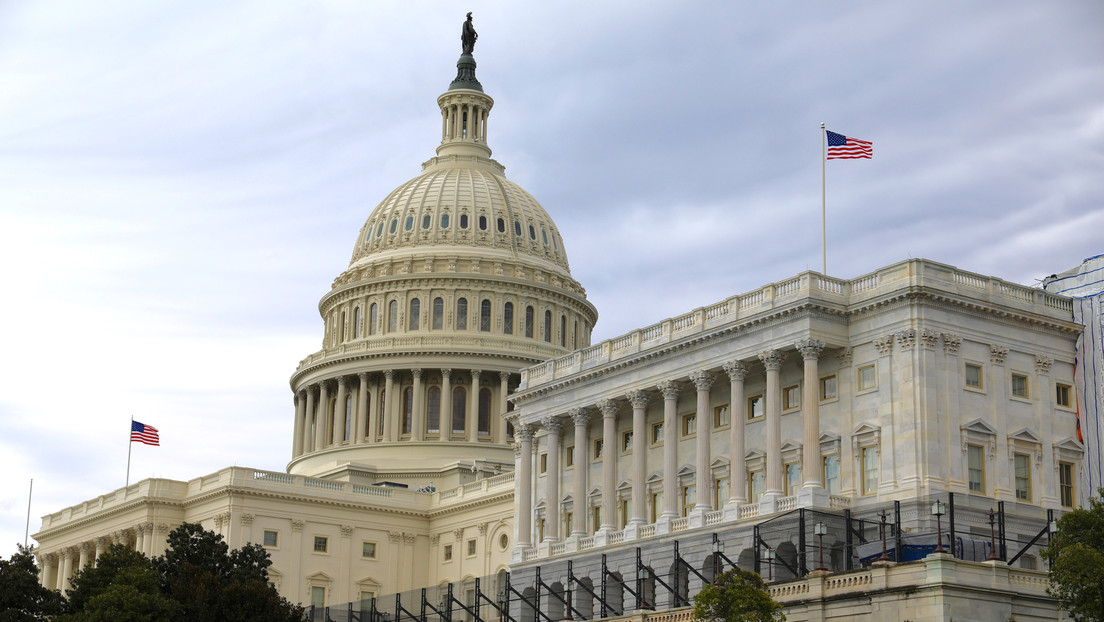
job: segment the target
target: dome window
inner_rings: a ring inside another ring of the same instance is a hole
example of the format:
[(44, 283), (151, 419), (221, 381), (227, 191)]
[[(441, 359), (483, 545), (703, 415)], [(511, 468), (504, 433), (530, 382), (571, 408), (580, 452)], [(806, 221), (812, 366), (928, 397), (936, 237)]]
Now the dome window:
[(397, 301), (393, 300), (389, 302), (388, 313), (388, 332), (396, 332), (398, 324), (398, 305)]
[(372, 303), (370, 306), (367, 333), (371, 335), (375, 334), (378, 317), (378, 308), (376, 303)]
[(443, 299), (440, 297), (436, 297), (433, 302), (432, 313), (432, 330), (441, 330), (443, 327)]
[(530, 338), (534, 337), (534, 310), (532, 306), (527, 306), (525, 312), (525, 337)]
[(384, 226), (385, 226), (383, 222), (381, 222), (378, 227), (377, 229), (376, 236), (377, 238), (381, 237), (383, 232)]
[(467, 402), (467, 393), (465, 387), (461, 386), (453, 387), (453, 413), (451, 425), (453, 433), (462, 434), (465, 432)]
[(441, 229), (449, 229), (449, 214), (444, 212), (441, 216)]
[(427, 412), (426, 416), (427, 424), (426, 429), (428, 434), (436, 434), (440, 432), (441, 391), (441, 388), (437, 386), (429, 387), (427, 398)]
[(459, 225), (461, 229), (468, 229), (468, 214), (461, 214), (459, 220)]
[(396, 232), (397, 228), (397, 219), (392, 219), (389, 229), (390, 234), (394, 234)]
[(404, 230), (407, 231), (412, 231), (413, 227), (414, 218), (412, 216), (408, 216), (405, 221)]
[(504, 306), (503, 327), (504, 334), (513, 334), (513, 316), (514, 308), (512, 302), (506, 302)]
[(522, 229), (521, 225), (519, 221), (515, 220), (514, 225), (515, 233), (518, 237), (522, 236)]
[(503, 218), (498, 218), (497, 221), (497, 228), (499, 233), (504, 233), (505, 231), (505, 222)]
[(486, 216), (481, 215), (480, 217), (479, 215), (479, 229), (484, 231), (487, 230), (487, 220)]
[(532, 240), (536, 240), (536, 236), (534, 227), (531, 224), (528, 228), (530, 237)]
[(409, 330), (413, 331), (415, 330), (419, 330), (420, 318), (420, 300), (417, 298), (412, 298), (409, 304)]
[(566, 347), (566, 332), (567, 334), (566, 325), (567, 319), (565, 315), (561, 315), (560, 329), (560, 333), (559, 338), (561, 347)]
[(542, 228), (541, 230), (543, 242), (547, 247), (548, 244), (548, 238), (546, 230)]
[(544, 341), (551, 343), (552, 339), (551, 337), (552, 333), (552, 315), (550, 310), (546, 310), (544, 317), (544, 321), (543, 332)]
[(456, 330), (467, 330), (467, 302), (466, 298), (458, 298), (456, 305)]
[(485, 298), (481, 303), (480, 314), (480, 331), (485, 332), (489, 332), (491, 329), (491, 301)]
[(430, 229), (432, 218), (430, 214), (423, 215), (422, 228), (424, 230)]

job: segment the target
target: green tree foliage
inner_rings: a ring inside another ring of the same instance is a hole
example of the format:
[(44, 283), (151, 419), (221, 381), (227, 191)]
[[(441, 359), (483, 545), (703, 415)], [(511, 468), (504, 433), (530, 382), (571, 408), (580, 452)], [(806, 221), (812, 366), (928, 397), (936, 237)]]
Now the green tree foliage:
[(1075, 509), (1062, 516), (1058, 522), (1058, 530), (1043, 553), (1050, 565), (1050, 586), (1047, 591), (1059, 600), (1062, 606), (1068, 610), (1075, 620), (1104, 622), (1104, 544), (1104, 487), (1098, 493), (1101, 498), (1090, 499), (1090, 509)]
[(8, 560), (0, 559), (0, 622), (28, 622), (43, 621), (62, 611), (64, 602), (59, 592), (42, 587), (39, 583), (39, 571), (33, 555), (33, 548), (26, 548), (20, 545), (16, 553)]
[(179, 609), (179, 605), (161, 594), (157, 576), (150, 559), (141, 553), (129, 549), (121, 545), (113, 545), (97, 559), (96, 564), (77, 571), (71, 580), (71, 587), (67, 592), (70, 614), (58, 618), (57, 622), (171, 622)]
[(695, 620), (734, 622), (783, 622), (785, 618), (781, 605), (772, 599), (761, 577), (757, 574), (737, 568), (718, 574), (714, 583), (705, 585), (694, 599), (693, 615)]

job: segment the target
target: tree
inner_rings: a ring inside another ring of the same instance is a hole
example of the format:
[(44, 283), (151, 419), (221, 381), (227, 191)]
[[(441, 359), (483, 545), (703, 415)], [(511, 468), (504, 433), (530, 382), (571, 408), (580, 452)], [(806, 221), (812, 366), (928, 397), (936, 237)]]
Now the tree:
[(87, 567), (76, 572), (71, 580), (71, 587), (68, 591), (70, 614), (59, 618), (57, 622), (171, 622), (180, 608), (179, 604), (161, 594), (157, 574), (150, 559), (141, 553), (129, 549), (121, 545), (113, 545), (102, 555), (97, 558), (96, 565)]
[(40, 586), (38, 568), (33, 555), (33, 547), (29, 548), (18, 545), (18, 551), (8, 560), (0, 559), (0, 622), (31, 622), (44, 621), (63, 610), (64, 602), (59, 592)]
[(733, 622), (783, 622), (785, 618), (781, 605), (772, 599), (762, 579), (758, 574), (734, 568), (717, 575), (714, 583), (705, 585), (694, 599), (693, 615), (695, 620), (703, 620)]
[(1075, 620), (1104, 622), (1104, 562), (1104, 487), (1097, 492), (1101, 498), (1092, 498), (1088, 509), (1078, 508), (1067, 513), (1058, 520), (1058, 532), (1053, 535), (1048, 546), (1042, 553), (1050, 565), (1048, 592), (1060, 601), (1061, 606), (1069, 611)]

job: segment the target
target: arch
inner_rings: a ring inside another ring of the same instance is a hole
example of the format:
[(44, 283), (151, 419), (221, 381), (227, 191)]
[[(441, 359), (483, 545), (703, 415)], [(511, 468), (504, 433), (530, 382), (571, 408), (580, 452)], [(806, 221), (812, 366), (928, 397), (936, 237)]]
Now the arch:
[(753, 549), (749, 548), (744, 548), (739, 554), (737, 558), (737, 567), (745, 571), (754, 572), (754, 559), (755, 553)]
[(786, 541), (779, 544), (776, 549), (778, 559), (785, 562), (785, 565), (779, 562), (775, 564), (774, 571), (774, 580), (780, 580), (796, 578), (795, 574), (789, 568), (797, 569), (798, 558), (796, 546), (791, 542)]
[(513, 314), (514, 308), (512, 302), (507, 302), (504, 304), (503, 315), (503, 330), (504, 334), (513, 334)]
[(594, 598), (591, 594), (594, 590), (594, 581), (588, 577), (577, 577), (577, 588), (572, 594), (572, 599), (574, 608), (579, 616), (585, 620), (590, 620), (594, 618)]
[(369, 412), (365, 412), (364, 432), (366, 437), (371, 437), (371, 432), (370, 409), (367, 405), (371, 404), (372, 394), (370, 389), (365, 389), (365, 398), (364, 402), (366, 406), (365, 410)]
[(491, 301), (488, 299), (482, 299), (480, 307), (480, 332), (489, 332), (491, 329)]
[(435, 385), (430, 387), (427, 392), (426, 429), (427, 433), (440, 433), (441, 388)]
[(417, 298), (411, 298), (409, 305), (409, 310), (408, 329), (412, 331), (419, 330), (420, 318), (420, 300)]
[(479, 390), (478, 399), (478, 433), (482, 435), (490, 435), (491, 431), (491, 412), (492, 394), (489, 388), (484, 387)]
[(443, 327), (444, 303), (443, 298), (437, 297), (433, 299), (432, 308), (432, 317), (431, 330), (441, 330)]
[(674, 593), (668, 592), (666, 608), (670, 609), (685, 606), (689, 599), (689, 571), (685, 563), (677, 560), (669, 567), (668, 575), (666, 579), (667, 584), (673, 589)]
[(540, 605), (533, 602), (536, 598), (536, 590), (532, 587), (526, 587), (522, 592), (523, 599), (519, 604), (519, 622), (536, 622), (537, 615), (535, 605)]
[(457, 386), (453, 388), (453, 397), (452, 433), (464, 433), (466, 426), (467, 389), (462, 386)]
[(377, 433), (379, 436), (383, 436), (385, 431), (384, 428), (384, 423), (386, 419), (383, 415), (385, 411), (386, 401), (386, 389), (380, 389), (379, 393), (377, 413)]
[(388, 332), (396, 332), (398, 324), (398, 302), (395, 300), (391, 300), (388, 307)]
[(456, 306), (456, 330), (467, 330), (467, 299), (462, 297), (457, 299)]
[(622, 573), (618, 572), (612, 572), (603, 579), (605, 588), (608, 613), (609, 616), (620, 616), (625, 614), (625, 594), (624, 579)]
[(343, 309), (341, 312), (340, 327), (340, 331), (339, 342), (343, 343), (347, 338), (347, 324), (346, 313)]
[(719, 561), (719, 557), (715, 553), (710, 553), (702, 562), (699, 572), (704, 576), (707, 582), (711, 583), (715, 580), (718, 561)]
[(546, 597), (546, 606), (544, 610), (550, 619), (555, 620), (565, 620), (565, 608), (563, 600), (565, 597), (565, 592), (563, 584), (557, 581), (551, 584), (549, 592)]

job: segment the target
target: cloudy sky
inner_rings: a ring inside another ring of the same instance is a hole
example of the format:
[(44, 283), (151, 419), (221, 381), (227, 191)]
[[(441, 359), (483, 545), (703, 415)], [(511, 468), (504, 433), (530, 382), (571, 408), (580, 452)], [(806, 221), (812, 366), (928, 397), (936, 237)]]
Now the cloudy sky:
[(130, 417), (160, 428), (162, 447), (134, 446), (131, 481), (153, 476), (187, 480), (235, 464), (282, 471), (290, 454), (293, 407), (288, 378), (300, 359), (321, 347), (317, 301), (348, 262), (358, 228), (388, 191), (417, 174), (440, 140), (436, 98), (453, 79), (464, 11), (475, 12), (478, 76), (496, 103), (489, 126), (494, 158), (557, 219), (577, 278), (600, 313), (596, 341), (820, 266), (820, 126), (874, 142), (874, 160), (828, 162), (828, 273), (849, 279), (908, 257), (924, 257), (1027, 285), (1104, 251), (1104, 8), (1098, 0), (1051, 2), (501, 2), (147, 2), (46, 2), (0, 1), (0, 260), (4, 296), (0, 313), (0, 556), (23, 541), (29, 482), (34, 477), (31, 533), (44, 515), (124, 485)]

